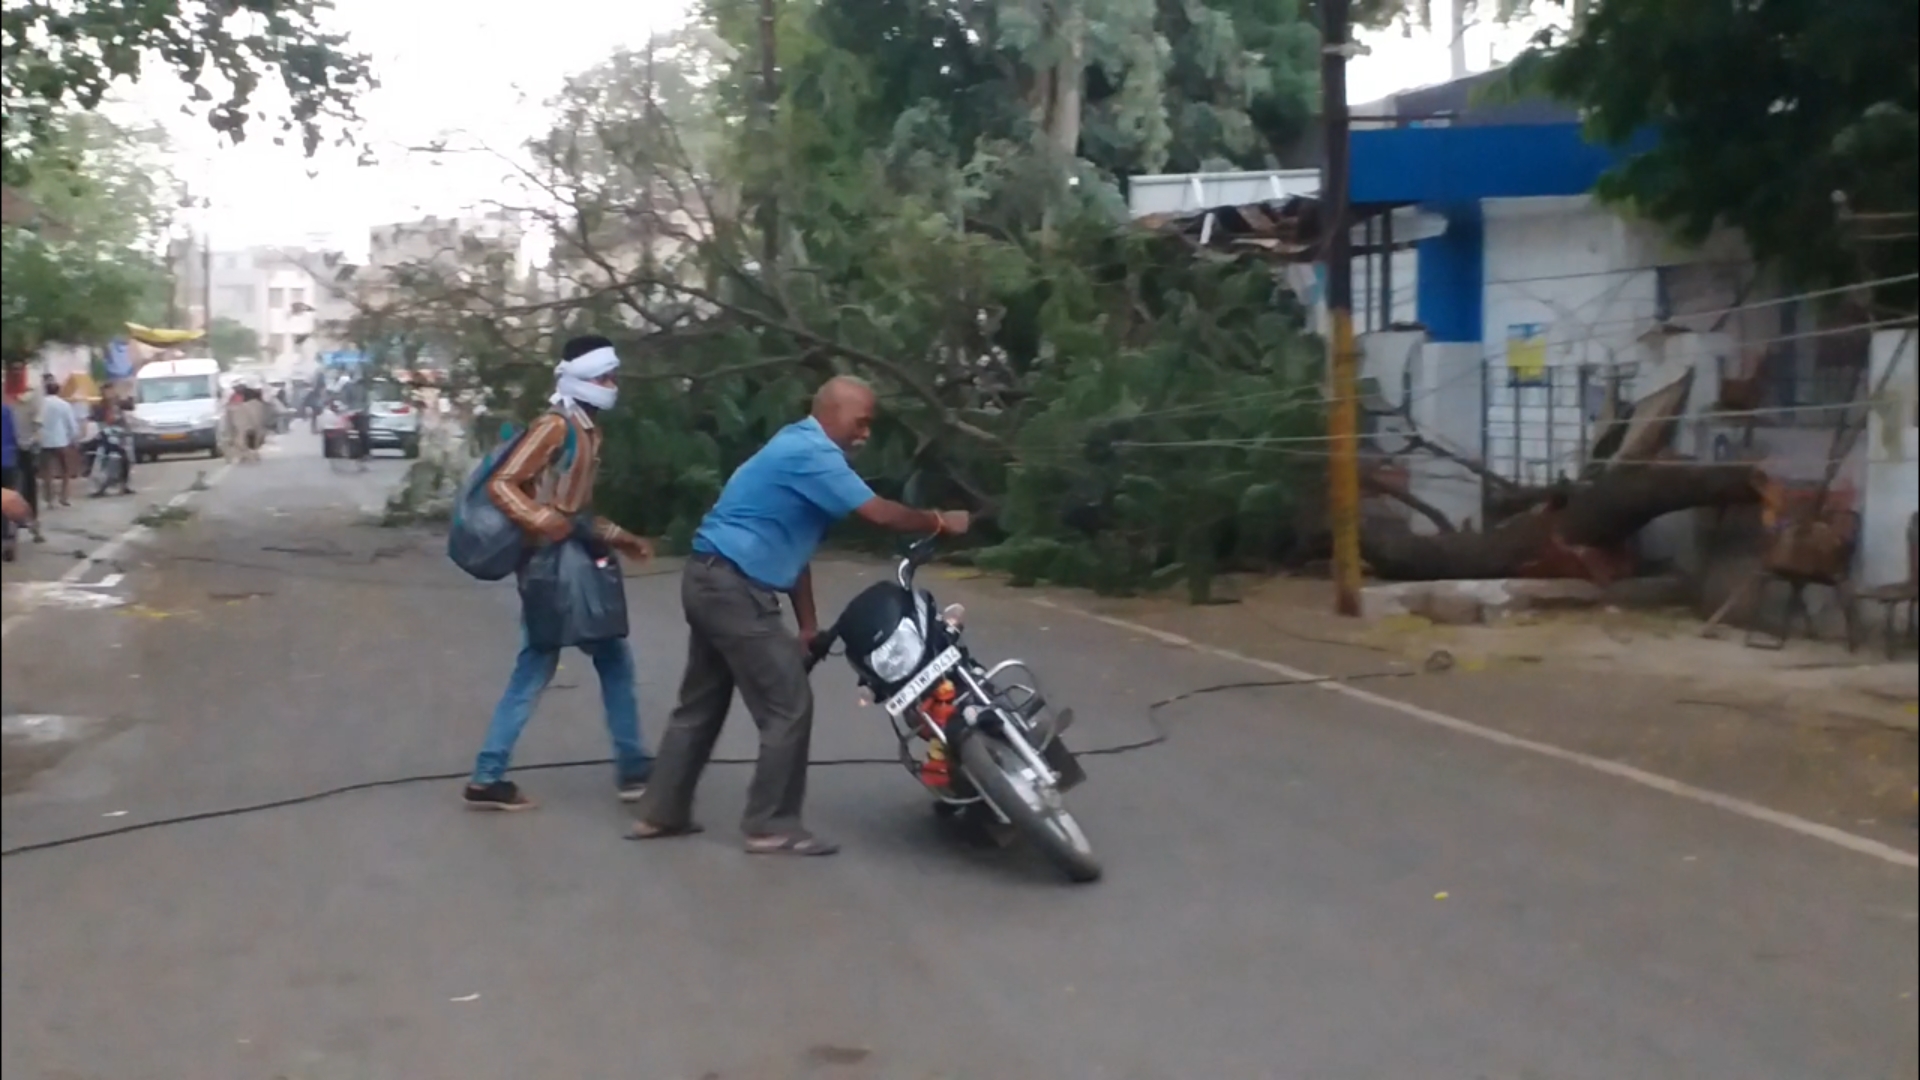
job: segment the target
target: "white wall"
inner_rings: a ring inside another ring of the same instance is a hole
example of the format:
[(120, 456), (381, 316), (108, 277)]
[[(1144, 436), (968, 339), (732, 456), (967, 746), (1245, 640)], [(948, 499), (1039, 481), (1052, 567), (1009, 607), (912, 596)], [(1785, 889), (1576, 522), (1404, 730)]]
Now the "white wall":
[[(1656, 280), (1633, 231), (1617, 217), (1582, 197), (1485, 200), (1482, 360), (1487, 363), (1487, 464), (1498, 474), (1535, 485), (1578, 472), (1591, 441), (1591, 421), (1605, 392), (1606, 379), (1590, 373), (1612, 370), (1631, 380), (1640, 352), (1639, 338), (1656, 310)], [(1510, 386), (1508, 355), (1509, 332), (1520, 325), (1538, 326), (1545, 339), (1545, 385)]]
[(313, 311), (295, 312), (296, 303), (312, 309), (319, 301), (319, 285), (311, 273), (297, 265), (281, 264), (270, 267), (264, 274), (264, 316), (260, 325), (262, 349), (267, 359), (278, 365), (288, 364), (309, 347), (295, 339), (313, 333), (315, 324)]
[(1862, 585), (1873, 586), (1904, 581), (1909, 571), (1905, 529), (1920, 497), (1920, 388), (1916, 384), (1916, 341), (1911, 331), (1882, 330), (1873, 335), (1869, 386), (1878, 387), (1891, 369), (1884, 391), (1869, 415), (1865, 453), (1865, 478), (1862, 502), (1862, 530), (1858, 574)]
[[(1377, 399), (1367, 402), (1372, 408), (1400, 410), (1413, 423), (1411, 432), (1468, 460), (1478, 459), (1482, 387), (1477, 346), (1429, 342), (1423, 330), (1375, 332), (1361, 336), (1361, 375), (1374, 383)], [(1408, 493), (1434, 507), (1461, 529), (1479, 523), (1483, 507), (1483, 483), (1472, 471), (1424, 452), (1401, 455), (1401, 463), (1408, 471)], [(1397, 419), (1377, 422), (1373, 443), (1380, 452), (1395, 456), (1407, 443), (1405, 425)], [(1417, 532), (1434, 532), (1432, 523), (1417, 514), (1407, 518)]]

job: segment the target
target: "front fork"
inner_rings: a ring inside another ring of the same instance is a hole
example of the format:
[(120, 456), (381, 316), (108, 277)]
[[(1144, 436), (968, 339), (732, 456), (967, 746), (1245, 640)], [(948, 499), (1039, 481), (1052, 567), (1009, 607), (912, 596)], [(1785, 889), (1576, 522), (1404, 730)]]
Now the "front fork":
[[(1059, 791), (1064, 792), (1084, 781), (1087, 775), (1056, 733), (1047, 743), (1043, 750), (1036, 751), (1027, 736), (1023, 726), (1013, 722), (1011, 717), (999, 714), (996, 721), (1004, 731), (1006, 743), (1016, 751), (1038, 775), (1046, 778)], [(974, 701), (992, 703), (992, 693), (964, 665), (957, 670)], [(1004, 708), (990, 704), (982, 707), (982, 713), (1005, 714)], [(971, 726), (977, 726), (979, 721), (977, 717)], [(1070, 719), (1070, 714), (1063, 714), (1063, 719)]]

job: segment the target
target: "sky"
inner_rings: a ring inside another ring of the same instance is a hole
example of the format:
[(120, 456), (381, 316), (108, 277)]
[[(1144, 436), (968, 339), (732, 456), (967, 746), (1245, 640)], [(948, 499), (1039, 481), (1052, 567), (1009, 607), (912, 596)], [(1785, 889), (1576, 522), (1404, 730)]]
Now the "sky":
[[(170, 78), (153, 78), (121, 93), (111, 109), (117, 120), (161, 122), (169, 131), (175, 151), (175, 170), (196, 198), (206, 200), (193, 225), (210, 231), (216, 248), (271, 244), (310, 244), (362, 255), (369, 225), (458, 213), (498, 194), (509, 165), (482, 147), (510, 150), (542, 126), (542, 102), (558, 90), (564, 78), (620, 48), (636, 48), (683, 17), (684, 0), (337, 0), (332, 23), (352, 36), (354, 47), (371, 55), (381, 86), (360, 103), (365, 125), (357, 137), (379, 160), (372, 166), (355, 165), (358, 149), (323, 148), (314, 159), (304, 158), (297, 145), (275, 147), (265, 127), (237, 146), (226, 145), (199, 118), (182, 115), (186, 92)], [(1447, 79), (1449, 62), (1444, 37), (1391, 31), (1363, 35), (1371, 54), (1354, 59), (1349, 71), (1351, 101), (1358, 103)], [(1467, 32), (1469, 66), (1482, 71), (1492, 55), (1505, 60), (1525, 46), (1527, 29), (1473, 27)], [(459, 154), (431, 154), (408, 150), (440, 140), (469, 149)]]

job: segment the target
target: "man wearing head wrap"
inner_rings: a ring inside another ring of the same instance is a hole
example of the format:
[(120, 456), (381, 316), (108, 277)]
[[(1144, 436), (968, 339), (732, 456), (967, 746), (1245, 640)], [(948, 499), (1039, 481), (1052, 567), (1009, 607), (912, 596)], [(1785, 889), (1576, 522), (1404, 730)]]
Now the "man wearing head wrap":
[[(751, 854), (832, 855), (838, 847), (801, 826), (814, 703), (804, 662), (807, 648), (819, 630), (809, 563), (831, 524), (850, 514), (888, 530), (905, 533), (965, 533), (971, 520), (966, 512), (920, 510), (876, 496), (853, 469), (847, 457), (866, 443), (876, 411), (876, 394), (863, 382), (843, 375), (825, 382), (814, 398), (811, 416), (786, 427), (736, 470), (694, 535), (693, 551), (682, 576), (682, 605), (690, 631), (688, 659), (675, 711), (660, 746), (658, 768), (630, 836), (643, 841), (698, 831), (690, 817), (695, 787), (722, 729), (737, 686), (760, 733), (760, 751), (742, 824)], [(778, 594), (790, 597), (799, 636), (784, 625)]]
[[(591, 335), (566, 342), (549, 412), (536, 419), (511, 452), (501, 461), (487, 483), (491, 500), (529, 535), (548, 542), (563, 542), (573, 534), (575, 516), (590, 510), (601, 439), (596, 417), (616, 402), (618, 357), (608, 339)], [(534, 804), (506, 777), (514, 745), (558, 665), (559, 651), (538, 651), (527, 645), (524, 641), (507, 687), (496, 710), (463, 798), (473, 808), (511, 810), (531, 808)], [(581, 646), (591, 658), (600, 679), (607, 726), (614, 746), (617, 790), (622, 801), (636, 801), (644, 791), (653, 765), (641, 742), (633, 658), (627, 640), (617, 639)], [(639, 561), (652, 556), (649, 542), (598, 516), (592, 525), (592, 537)]]

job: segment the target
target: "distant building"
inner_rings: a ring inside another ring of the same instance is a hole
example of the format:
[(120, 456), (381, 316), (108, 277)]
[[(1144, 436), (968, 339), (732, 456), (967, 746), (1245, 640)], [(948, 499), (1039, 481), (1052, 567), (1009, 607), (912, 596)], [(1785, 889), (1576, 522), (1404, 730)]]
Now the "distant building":
[(352, 313), (332, 279), (342, 260), (338, 254), (302, 248), (263, 246), (205, 253), (196, 239), (176, 241), (168, 253), (175, 272), (175, 308), (183, 325), (204, 328), (214, 319), (227, 319), (253, 329), (260, 342), (260, 355), (251, 360), (278, 378), (305, 378), (312, 372), (317, 354), (337, 346), (334, 331)]
[(523, 251), (528, 232), (516, 214), (497, 212), (446, 217), (428, 216), (420, 220), (375, 226), (369, 232), (369, 269), (386, 272), (408, 265), (433, 266), (449, 270), (474, 268), (483, 262), (495, 261), (511, 265), (511, 275), (516, 281), (526, 275), (526, 258)]

